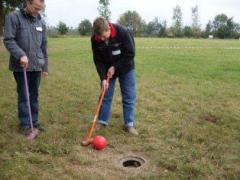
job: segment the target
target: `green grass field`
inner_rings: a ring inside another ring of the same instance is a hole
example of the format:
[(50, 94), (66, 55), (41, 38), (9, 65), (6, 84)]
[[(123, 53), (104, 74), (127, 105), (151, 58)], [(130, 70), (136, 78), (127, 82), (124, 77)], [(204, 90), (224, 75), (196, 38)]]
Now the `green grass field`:
[[(118, 179), (240, 179), (240, 41), (228, 40), (147, 39), (141, 38), (136, 39), (137, 49), (136, 63), (137, 75), (137, 93), (138, 97), (136, 113), (136, 126), (140, 133), (140, 137), (129, 137), (122, 129), (122, 116), (121, 99), (118, 83), (114, 100), (110, 127), (106, 130), (97, 133), (105, 136), (110, 144), (104, 151), (98, 152), (90, 148), (82, 148), (80, 144), (92, 120), (99, 92), (99, 81), (92, 59), (89, 38), (57, 38), (49, 40), (50, 77), (46, 80), (42, 80), (40, 95), (41, 107), (41, 123), (49, 130), (42, 134), (36, 141), (30, 142), (24, 139), (18, 132), (18, 124), (16, 106), (16, 95), (15, 84), (12, 74), (8, 70), (8, 53), (1, 48), (0, 53), (0, 166), (0, 179)], [(144, 157), (148, 161), (142, 168), (129, 170), (119, 167), (118, 160), (123, 156), (132, 154)]]

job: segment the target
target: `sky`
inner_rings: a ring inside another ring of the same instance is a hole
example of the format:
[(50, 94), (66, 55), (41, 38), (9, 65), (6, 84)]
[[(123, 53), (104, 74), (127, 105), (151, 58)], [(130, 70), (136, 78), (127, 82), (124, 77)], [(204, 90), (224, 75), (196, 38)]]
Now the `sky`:
[[(138, 12), (143, 19), (147, 22), (152, 21), (155, 17), (159, 17), (161, 21), (166, 19), (169, 27), (172, 23), (173, 8), (178, 4), (182, 8), (183, 16), (183, 21), (184, 25), (191, 25), (191, 8), (197, 5), (199, 9), (200, 23), (203, 29), (208, 21), (213, 19), (217, 14), (224, 13), (230, 17), (234, 17), (234, 21), (240, 23), (240, 0), (166, 0), (114, 0), (110, 0), (111, 20), (112, 22), (116, 22), (120, 15), (129, 10), (134, 10)], [(71, 27), (77, 27), (80, 22), (85, 19), (88, 19), (92, 22), (99, 15), (97, 10), (98, 6), (98, 0), (46, 0), (46, 8), (47, 22), (49, 26), (56, 26), (60, 20), (64, 22)]]

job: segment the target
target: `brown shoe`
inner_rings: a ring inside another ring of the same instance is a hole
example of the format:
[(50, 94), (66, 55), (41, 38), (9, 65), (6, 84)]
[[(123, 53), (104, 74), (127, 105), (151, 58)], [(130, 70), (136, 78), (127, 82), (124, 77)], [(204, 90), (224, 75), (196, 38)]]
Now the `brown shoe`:
[(97, 127), (96, 130), (99, 131), (105, 129), (107, 126), (104, 124), (99, 123), (98, 125), (97, 123)]
[(133, 127), (128, 127), (124, 129), (126, 130), (125, 131), (132, 135), (136, 136), (140, 135), (139, 134), (135, 128)]

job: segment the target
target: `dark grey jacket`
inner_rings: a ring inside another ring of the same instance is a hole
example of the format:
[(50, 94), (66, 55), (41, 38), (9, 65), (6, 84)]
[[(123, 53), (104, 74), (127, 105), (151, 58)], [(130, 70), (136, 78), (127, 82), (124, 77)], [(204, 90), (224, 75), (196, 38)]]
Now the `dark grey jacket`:
[(29, 60), (29, 65), (27, 71), (41, 71), (48, 72), (48, 64), (47, 41), (47, 37), (46, 26), (40, 15), (35, 18), (29, 15), (22, 9), (21, 10), (17, 10), (13, 12), (6, 16), (4, 34), (4, 43), (6, 47), (10, 53), (10, 57), (9, 70), (16, 72), (20, 72), (24, 69), (20, 65), (20, 58), (26, 55)]

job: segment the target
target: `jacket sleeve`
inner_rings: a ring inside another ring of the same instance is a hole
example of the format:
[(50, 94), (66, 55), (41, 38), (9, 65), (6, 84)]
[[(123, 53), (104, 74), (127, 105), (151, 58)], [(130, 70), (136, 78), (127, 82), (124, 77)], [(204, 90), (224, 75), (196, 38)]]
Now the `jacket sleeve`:
[(129, 63), (130, 60), (131, 62), (135, 55), (135, 43), (133, 38), (130, 33), (126, 30), (124, 30), (121, 38), (123, 40), (122, 45), (122, 56), (120, 60), (116, 61), (113, 65), (114, 66), (116, 70), (121, 68), (125, 66), (124, 65)]
[(47, 31), (45, 23), (43, 26), (43, 35), (41, 48), (44, 56), (45, 63), (42, 70), (44, 71), (42, 72), (48, 72), (48, 58), (47, 43)]
[(104, 63), (102, 62), (101, 57), (97, 49), (94, 41), (93, 38), (91, 39), (92, 47), (93, 57), (94, 63), (96, 67), (98, 74), (101, 80), (102, 80), (106, 79), (107, 73), (107, 69)]
[(11, 15), (6, 16), (5, 22), (4, 37), (4, 42), (5, 46), (13, 57), (18, 61), (19, 61), (21, 57), (26, 56), (26, 54), (19, 46), (16, 41), (16, 37), (17, 33), (18, 25), (17, 19), (14, 14), (9, 14)]

